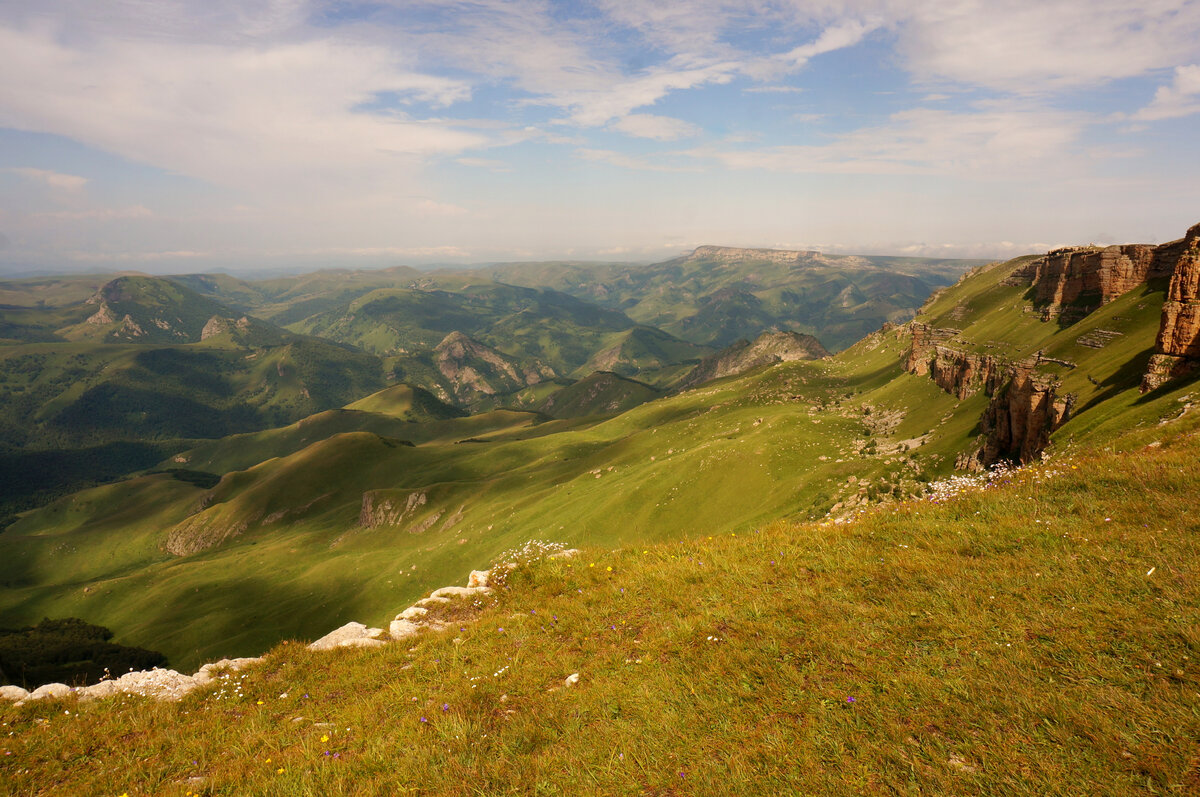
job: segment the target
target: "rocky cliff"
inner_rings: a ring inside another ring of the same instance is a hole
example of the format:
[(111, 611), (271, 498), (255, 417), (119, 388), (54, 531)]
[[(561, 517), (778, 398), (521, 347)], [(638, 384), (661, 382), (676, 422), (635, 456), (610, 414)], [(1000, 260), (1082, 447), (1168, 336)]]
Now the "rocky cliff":
[(447, 383), (449, 393), (460, 400), (470, 401), (482, 396), (506, 393), (556, 377), (552, 368), (540, 363), (525, 364), (459, 332), (452, 332), (443, 339), (434, 350), (436, 367)]
[(741, 373), (766, 364), (777, 362), (818, 359), (830, 355), (818, 339), (811, 335), (789, 332), (769, 332), (761, 335), (752, 342), (743, 340), (701, 361), (678, 385), (678, 389), (686, 389), (711, 380)]
[(1190, 228), (1184, 239), (1160, 246), (1163, 261), (1171, 261), (1170, 279), (1156, 343), (1156, 354), (1152, 357), (1142, 383), (1143, 392), (1153, 389), (1170, 380), (1194, 371), (1200, 363), (1200, 223)]
[(983, 439), (981, 448), (957, 461), (958, 467), (978, 468), (1006, 458), (1026, 463), (1035, 458), (1048, 444), (1050, 435), (1068, 419), (1075, 399), (1070, 395), (1059, 395), (1057, 379), (1037, 373), (1036, 368), (1043, 361), (1040, 355), (1015, 363), (992, 355), (971, 353), (949, 345), (959, 330), (932, 327), (915, 322), (907, 325), (911, 341), (905, 360), (905, 370), (916, 375), (926, 375), (943, 390), (963, 400), (982, 391), (991, 398), (981, 420)]
[[(1011, 286), (1028, 286), (1028, 297), (1045, 322), (1056, 318), (1060, 325), (1068, 325), (1148, 281), (1170, 278), (1154, 355), (1141, 384), (1144, 392), (1191, 371), (1200, 364), (1200, 225), (1195, 225), (1183, 239), (1155, 246), (1140, 244), (1059, 248), (1032, 260), (1008, 274), (1000, 283)], [(1047, 445), (1051, 434), (1069, 419), (1076, 398), (1061, 394), (1058, 380), (1037, 370), (1046, 361), (1073, 369), (1074, 363), (1044, 357), (1042, 353), (1016, 363), (1001, 357), (970, 351), (966, 341), (959, 341), (960, 330), (912, 322), (905, 327), (910, 340), (903, 367), (911, 374), (929, 376), (940, 388), (962, 400), (983, 391), (991, 399), (980, 422), (985, 436), (979, 451), (958, 461), (960, 466), (987, 465), (1002, 458), (1028, 462)], [(1079, 345), (1102, 347), (1093, 340), (1106, 332), (1098, 329)]]

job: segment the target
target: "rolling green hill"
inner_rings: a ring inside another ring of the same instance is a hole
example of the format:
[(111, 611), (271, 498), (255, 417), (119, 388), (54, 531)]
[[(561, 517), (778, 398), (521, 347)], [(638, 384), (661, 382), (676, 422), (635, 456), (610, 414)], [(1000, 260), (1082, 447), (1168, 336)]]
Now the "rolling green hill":
[(765, 331), (782, 330), (813, 334), (833, 351), (844, 348), (884, 323), (908, 320), (934, 288), (953, 282), (961, 273), (981, 261), (939, 260), (825, 255), (820, 253), (704, 246), (690, 254), (649, 266), (626, 265), (512, 264), (479, 271), (484, 275), (505, 282), (556, 289), (603, 306), (621, 310), (634, 320), (700, 345), (722, 348), (741, 338), (753, 338)]
[(1198, 488), (1195, 467), (1200, 444), (1195, 415), (1112, 442), (1123, 453), (1085, 452), (1009, 475), (1004, 483), (865, 513), (848, 523), (774, 523), (731, 535), (702, 523), (688, 541), (587, 549), (574, 559), (523, 559), (481, 606), (452, 606), (450, 627), (380, 648), (318, 653), (290, 643), (271, 649), (262, 665), (219, 680), (176, 704), (124, 698), (77, 704), (73, 699), (0, 706), (8, 732), (0, 776), (15, 793), (65, 794), (461, 794), (465, 784), (482, 793), (595, 794), (1189, 794), (1200, 777), (1192, 741), (1200, 735)]
[[(322, 415), (289, 427), (203, 445), (172, 463), (222, 477), (213, 487), (162, 475), (86, 491), (24, 514), (0, 536), (0, 611), (9, 625), (31, 624), (43, 616), (76, 617), (117, 630), (118, 642), (161, 650), (182, 667), (219, 655), (252, 654), (282, 638), (313, 636), (352, 618), (379, 624), (393, 608), (530, 538), (608, 548), (750, 530), (780, 518), (843, 517), (871, 504), (924, 495), (930, 482), (963, 467), (980, 467), (998, 459), (1033, 460), (1048, 441), (1060, 450), (1150, 437), (1193, 405), (1195, 377), (1177, 379), (1144, 393), (1140, 387), (1164, 308), (1162, 277), (1128, 278), (1101, 303), (1068, 321), (1038, 298), (1056, 271), (1019, 260), (976, 270), (935, 297), (914, 322), (878, 331), (830, 358), (765, 364), (605, 417), (605, 390), (631, 385), (610, 375), (529, 391), (526, 405), (565, 416), (503, 410), (463, 418), (396, 419), (413, 404), (403, 391), (382, 394), (354, 408)], [(120, 527), (125, 552), (97, 560), (91, 542)], [(1186, 241), (1159, 247), (1183, 264)], [(201, 625), (184, 622), (198, 610), (212, 621)]]

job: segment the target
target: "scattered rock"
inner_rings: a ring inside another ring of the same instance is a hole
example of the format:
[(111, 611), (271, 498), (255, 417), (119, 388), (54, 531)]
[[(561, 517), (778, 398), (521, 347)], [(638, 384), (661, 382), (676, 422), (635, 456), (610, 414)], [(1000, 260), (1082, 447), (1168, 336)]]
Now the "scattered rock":
[(580, 677), (579, 673), (574, 673), (565, 678), (564, 684), (567, 688), (578, 684)]
[(25, 689), (19, 686), (11, 685), (0, 686), (0, 699), (16, 702), (24, 700), (28, 698), (30, 693)]
[(430, 597), (435, 598), (471, 597), (480, 594), (485, 594), (491, 591), (486, 586), (474, 587), (467, 587), (447, 586), (434, 591)]
[(379, 628), (370, 628), (358, 622), (350, 622), (309, 644), (308, 648), (313, 651), (328, 650), (345, 647), (375, 647), (384, 644), (382, 637), (386, 634)]
[(490, 574), (490, 571), (486, 570), (484, 571), (471, 571), (468, 580), (468, 587), (472, 588), (483, 587), (487, 587)]
[(29, 694), (27, 699), (31, 700), (54, 699), (58, 699), (66, 697), (72, 692), (71, 688), (65, 684), (59, 683), (51, 683), (38, 687)]

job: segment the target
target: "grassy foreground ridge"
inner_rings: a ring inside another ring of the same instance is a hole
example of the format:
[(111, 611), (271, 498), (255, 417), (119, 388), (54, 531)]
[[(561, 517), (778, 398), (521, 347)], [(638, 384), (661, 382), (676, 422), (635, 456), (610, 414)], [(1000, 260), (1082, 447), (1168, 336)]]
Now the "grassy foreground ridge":
[(1200, 501), (1196, 415), (1189, 412), (1170, 426), (1144, 426), (1103, 451), (1080, 450), (1018, 471), (1003, 484), (950, 497), (883, 505), (845, 523), (800, 522), (621, 549), (522, 563), (481, 607), (461, 607), (462, 619), (449, 629), (376, 650), (312, 653), (294, 642), (278, 645), (261, 665), (173, 705), (124, 697), (87, 704), (51, 701), (1, 707), (0, 781), (11, 794), (327, 795), (347, 794), (1186, 794), (1200, 791)]

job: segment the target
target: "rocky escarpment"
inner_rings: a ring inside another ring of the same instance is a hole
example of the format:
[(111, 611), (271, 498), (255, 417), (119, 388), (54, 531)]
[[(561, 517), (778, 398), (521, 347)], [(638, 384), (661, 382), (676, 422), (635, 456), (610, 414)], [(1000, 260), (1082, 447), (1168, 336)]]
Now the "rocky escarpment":
[[(1148, 281), (1170, 277), (1155, 353), (1142, 380), (1143, 393), (1196, 368), (1200, 360), (1200, 225), (1195, 225), (1183, 239), (1156, 246), (1138, 244), (1060, 248), (1032, 260), (1003, 278), (1002, 285), (1029, 286), (1028, 296), (1044, 321), (1055, 319), (1065, 326)], [(962, 400), (983, 391), (991, 400), (980, 421), (985, 436), (979, 451), (959, 460), (959, 466), (986, 465), (1003, 458), (1027, 462), (1045, 449), (1051, 434), (1069, 419), (1076, 397), (1061, 393), (1058, 379), (1037, 370), (1046, 361), (1073, 368), (1074, 363), (1045, 357), (1042, 352), (1016, 363), (990, 354), (968, 351), (966, 343), (957, 341), (961, 331), (914, 322), (907, 325), (910, 343), (903, 367), (911, 374), (926, 375), (942, 389)], [(1098, 329), (1079, 339), (1080, 345), (1102, 348), (1107, 339), (1120, 333)]]
[(1159, 247), (1169, 256), (1173, 256), (1173, 266), (1156, 342), (1156, 354), (1152, 357), (1142, 383), (1142, 392), (1153, 389), (1174, 378), (1193, 372), (1200, 364), (1200, 223), (1190, 228), (1185, 238)]
[(1059, 318), (1068, 323), (1075, 321), (1150, 279), (1170, 276), (1174, 266), (1173, 245), (1156, 246), (1139, 244), (1103, 246), (1064, 247), (1051, 251), (1011, 274), (1004, 282), (1010, 285), (1026, 284), (1031, 286), (1033, 303), (1041, 312), (1043, 321)]
[(819, 359), (830, 355), (817, 338), (811, 335), (789, 332), (769, 332), (761, 335), (753, 341), (740, 340), (724, 350), (701, 361), (678, 385), (679, 389), (687, 389), (711, 380), (742, 373), (769, 363)]
[(967, 352), (949, 345), (959, 333), (957, 329), (939, 328), (912, 322), (908, 326), (911, 342), (905, 360), (905, 370), (916, 375), (926, 375), (943, 390), (962, 400), (983, 391), (991, 399), (981, 418), (983, 437), (981, 448), (958, 459), (957, 466), (974, 469), (1001, 460), (1011, 459), (1024, 463), (1033, 460), (1047, 446), (1051, 434), (1069, 419), (1075, 400), (1073, 395), (1060, 395), (1058, 380), (1036, 372), (1037, 366), (1046, 361), (1040, 353), (1026, 360), (1011, 362), (992, 355)]

